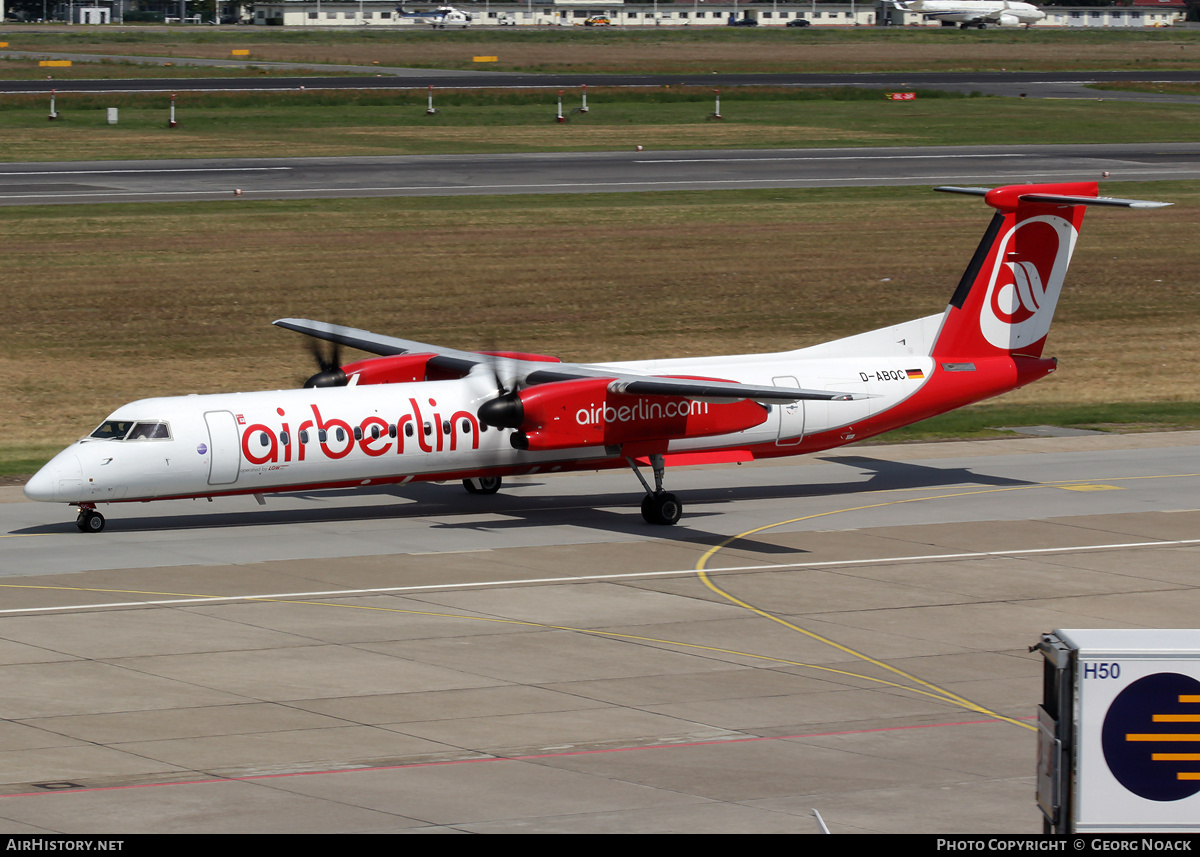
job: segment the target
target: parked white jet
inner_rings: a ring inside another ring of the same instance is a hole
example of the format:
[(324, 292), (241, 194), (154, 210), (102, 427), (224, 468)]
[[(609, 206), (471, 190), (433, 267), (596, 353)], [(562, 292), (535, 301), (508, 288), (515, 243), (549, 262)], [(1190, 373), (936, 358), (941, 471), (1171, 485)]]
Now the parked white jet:
[(958, 23), (961, 29), (973, 27), (983, 29), (989, 24), (1005, 27), (1029, 26), (1045, 18), (1045, 13), (1030, 3), (1005, 0), (907, 0), (894, 0), (894, 5), (900, 10), (921, 14), (927, 18)]
[[(735, 462), (814, 452), (850, 443), (1015, 389), (1055, 371), (1056, 361), (1041, 354), (1087, 204), (1155, 208), (1163, 203), (1099, 197), (1096, 183), (937, 189), (980, 196), (997, 211), (944, 312), (813, 347), (779, 353), (602, 364), (569, 364), (544, 355), (465, 352), (310, 320), (280, 319), (276, 325), (378, 355), (343, 366), (327, 365), (301, 389), (148, 399), (123, 406), (43, 467), (23, 489), (29, 499), (77, 505), (79, 529), (97, 533), (106, 526), (96, 504), (461, 479), (471, 493), (494, 494), (505, 475), (631, 466), (646, 491), (640, 510), (647, 523), (674, 524), (682, 514), (679, 499), (662, 488), (666, 465)], [(654, 488), (642, 476), (638, 464), (653, 468)]]
[(441, 6), (436, 9), (428, 12), (407, 13), (400, 9), (396, 10), (404, 17), (411, 17), (422, 23), (429, 23), (434, 29), (443, 29), (448, 27), (467, 28), (473, 19), (471, 14), (458, 9), (452, 6)]

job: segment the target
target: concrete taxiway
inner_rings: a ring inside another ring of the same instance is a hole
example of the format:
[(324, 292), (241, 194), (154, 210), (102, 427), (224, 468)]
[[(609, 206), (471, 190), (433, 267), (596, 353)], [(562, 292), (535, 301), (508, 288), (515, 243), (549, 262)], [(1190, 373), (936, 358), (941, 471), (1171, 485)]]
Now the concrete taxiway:
[(1034, 800), (1034, 707), (1040, 698), (1040, 657), (1027, 651), (1042, 632), (1061, 627), (1189, 627), (1200, 608), (1200, 431), (851, 448), (784, 462), (670, 471), (669, 484), (685, 502), (685, 518), (674, 528), (648, 527), (637, 512), (635, 480), (627, 473), (530, 476), (493, 497), (469, 496), (454, 484), (268, 498), (264, 508), (249, 498), (109, 507), (109, 528), (99, 536), (77, 533), (68, 508), (27, 503), (16, 489), (0, 489), (0, 829), (6, 833), (286, 832), (816, 832), (815, 807), (834, 832), (1040, 832)]

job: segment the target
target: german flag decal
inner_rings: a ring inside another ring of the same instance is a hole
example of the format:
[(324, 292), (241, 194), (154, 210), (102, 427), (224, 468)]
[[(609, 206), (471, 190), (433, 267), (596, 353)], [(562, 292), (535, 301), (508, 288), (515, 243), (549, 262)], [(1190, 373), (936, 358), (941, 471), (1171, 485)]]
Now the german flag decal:
[(906, 369), (907, 378), (911, 380), (915, 379), (917, 380), (924, 379), (924, 372), (920, 369)]

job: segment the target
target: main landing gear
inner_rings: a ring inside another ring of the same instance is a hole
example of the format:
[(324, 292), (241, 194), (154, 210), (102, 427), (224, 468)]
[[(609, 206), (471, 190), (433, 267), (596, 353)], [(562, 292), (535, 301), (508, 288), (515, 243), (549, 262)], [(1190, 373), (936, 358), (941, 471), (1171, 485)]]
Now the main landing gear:
[(646, 491), (646, 495), (641, 502), (641, 513), (647, 523), (659, 525), (673, 525), (679, 521), (682, 513), (682, 505), (675, 494), (663, 491), (664, 462), (662, 454), (653, 454), (649, 456), (653, 470), (655, 485), (653, 491), (642, 475), (633, 458), (626, 456), (626, 460)]
[(502, 477), (497, 476), (493, 477), (485, 477), (470, 479), (462, 479), (463, 485), (468, 493), (478, 495), (491, 495), (497, 493), (500, 489), (502, 485)]
[(98, 533), (104, 530), (105, 524), (105, 520), (103, 516), (95, 510), (94, 506), (90, 504), (81, 504), (79, 507), (79, 513), (76, 522), (76, 526), (81, 532), (90, 533)]

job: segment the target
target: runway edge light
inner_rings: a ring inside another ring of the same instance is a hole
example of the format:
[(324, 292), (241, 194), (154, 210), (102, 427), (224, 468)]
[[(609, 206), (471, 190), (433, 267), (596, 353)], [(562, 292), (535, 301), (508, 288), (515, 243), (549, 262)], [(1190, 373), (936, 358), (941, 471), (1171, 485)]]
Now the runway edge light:
[(1061, 629), (1043, 635), (1032, 651), (1040, 651), (1044, 659), (1043, 701), (1038, 710), (1037, 803), (1043, 815), (1045, 833), (1200, 833), (1200, 629)]

